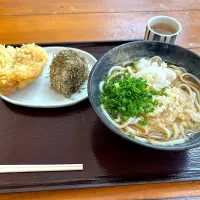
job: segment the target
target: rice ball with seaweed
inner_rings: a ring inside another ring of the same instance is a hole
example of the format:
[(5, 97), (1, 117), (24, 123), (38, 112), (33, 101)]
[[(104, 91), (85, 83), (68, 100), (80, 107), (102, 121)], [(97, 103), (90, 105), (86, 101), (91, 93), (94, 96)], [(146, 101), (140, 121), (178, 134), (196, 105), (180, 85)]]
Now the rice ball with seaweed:
[(61, 94), (62, 94), (68, 98), (72, 96), (74, 93), (79, 92), (80, 89), (82, 85), (88, 78), (88, 73), (89, 75), (87, 63), (84, 57), (83, 57), (73, 50), (69, 49), (68, 49), (60, 51), (54, 58), (50, 66), (50, 80), (52, 89)]

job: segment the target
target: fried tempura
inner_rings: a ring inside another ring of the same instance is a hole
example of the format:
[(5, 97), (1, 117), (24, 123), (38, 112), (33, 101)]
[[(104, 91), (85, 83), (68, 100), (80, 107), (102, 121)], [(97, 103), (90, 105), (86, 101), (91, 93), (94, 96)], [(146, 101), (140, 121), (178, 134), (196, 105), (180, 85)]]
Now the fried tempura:
[(0, 45), (0, 93), (4, 95), (7, 95), (13, 92), (17, 89), (19, 88), (20, 89), (25, 87), (29, 84), (34, 81), (41, 75), (43, 68), (45, 64), (48, 60), (45, 49), (41, 47), (34, 44), (34, 43), (32, 44), (23, 45), (19, 48), (15, 48), (11, 46), (5, 47), (4, 45)]

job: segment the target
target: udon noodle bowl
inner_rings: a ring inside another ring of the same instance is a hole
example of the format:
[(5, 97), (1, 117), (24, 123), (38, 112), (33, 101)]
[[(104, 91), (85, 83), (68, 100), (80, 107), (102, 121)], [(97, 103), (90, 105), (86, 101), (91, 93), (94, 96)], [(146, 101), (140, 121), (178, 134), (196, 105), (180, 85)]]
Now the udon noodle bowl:
[(103, 80), (99, 84), (100, 95), (99, 98), (102, 110), (107, 119), (123, 133), (135, 139), (145, 143), (150, 143), (154, 145), (165, 146), (171, 146), (184, 143), (200, 131), (200, 96), (199, 92), (200, 86), (200, 80), (192, 74), (188, 73), (185, 69), (165, 62), (160, 57), (156, 56), (151, 58), (144, 58), (137, 60), (124, 63), (118, 66), (113, 66)]

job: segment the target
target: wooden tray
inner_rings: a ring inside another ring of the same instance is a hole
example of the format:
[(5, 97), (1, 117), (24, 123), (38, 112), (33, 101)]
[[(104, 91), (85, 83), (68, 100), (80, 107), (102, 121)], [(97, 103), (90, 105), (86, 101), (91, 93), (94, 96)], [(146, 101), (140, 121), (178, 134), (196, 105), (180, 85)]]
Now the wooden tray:
[[(15, 106), (0, 100), (0, 164), (59, 164), (84, 163), (84, 171), (68, 172), (23, 173), (9, 174), (0, 174), (0, 193), (48, 190), (76, 188), (96, 187), (133, 184), (155, 182), (170, 182), (179, 181), (200, 180), (200, 157), (199, 148), (180, 152), (167, 152), (154, 150), (136, 145), (124, 140), (107, 129), (99, 119), (93, 110), (88, 100), (74, 106), (57, 109), (35, 109)], [(69, 43), (49, 44), (43, 44), (43, 46), (62, 46), (79, 48), (89, 52), (98, 59), (106, 52), (112, 48), (129, 41), (102, 41), (98, 42)]]

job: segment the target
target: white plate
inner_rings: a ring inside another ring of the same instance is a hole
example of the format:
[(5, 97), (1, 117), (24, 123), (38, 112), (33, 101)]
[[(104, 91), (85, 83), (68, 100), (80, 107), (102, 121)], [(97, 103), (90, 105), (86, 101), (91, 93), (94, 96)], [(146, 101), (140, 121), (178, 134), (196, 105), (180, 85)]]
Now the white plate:
[(88, 64), (89, 71), (91, 71), (92, 67), (93, 67), (97, 60), (90, 54), (84, 51), (77, 49), (73, 48), (57, 47), (45, 47), (49, 61), (45, 65), (43, 71), (41, 75), (37, 80), (26, 87), (22, 89), (16, 91), (8, 96), (0, 95), (1, 98), (10, 103), (22, 106), (40, 108), (49, 108), (60, 107), (69, 106), (77, 103), (87, 98), (88, 97), (87, 88), (87, 82), (84, 84), (80, 92), (81, 93), (77, 93), (73, 94), (71, 98), (67, 98), (62, 95), (57, 93), (51, 89), (50, 85), (49, 72), (49, 66), (51, 63), (54, 55), (60, 51), (63, 50), (67, 49), (71, 49), (75, 51), (81, 55), (85, 58)]

